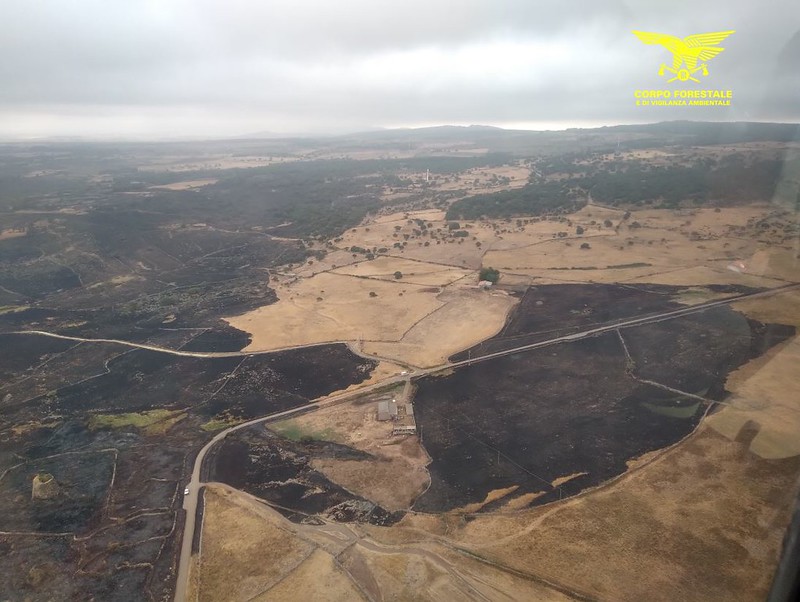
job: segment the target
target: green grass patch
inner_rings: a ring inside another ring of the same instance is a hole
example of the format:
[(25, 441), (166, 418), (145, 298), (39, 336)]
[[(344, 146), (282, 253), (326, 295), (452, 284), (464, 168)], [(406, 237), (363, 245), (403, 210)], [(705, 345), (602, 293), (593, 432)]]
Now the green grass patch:
[(301, 425), (295, 420), (287, 420), (278, 422), (269, 425), (270, 430), (285, 438), (296, 442), (312, 440), (337, 442), (341, 442), (342, 438), (337, 432), (330, 428), (319, 430), (315, 430), (309, 429)]
[(241, 424), (244, 420), (229, 417), (225, 418), (214, 418), (201, 425), (201, 430), (208, 432), (215, 432)]
[(724, 294), (716, 293), (712, 290), (704, 287), (694, 287), (680, 290), (679, 293), (673, 296), (673, 300), (686, 305), (692, 305), (724, 297), (726, 296)]
[(95, 414), (90, 416), (88, 425), (91, 431), (106, 428), (122, 428), (131, 426), (145, 430), (149, 434), (155, 434), (164, 433), (170, 427), (185, 417), (185, 412), (181, 410), (158, 409), (142, 412), (118, 414)]

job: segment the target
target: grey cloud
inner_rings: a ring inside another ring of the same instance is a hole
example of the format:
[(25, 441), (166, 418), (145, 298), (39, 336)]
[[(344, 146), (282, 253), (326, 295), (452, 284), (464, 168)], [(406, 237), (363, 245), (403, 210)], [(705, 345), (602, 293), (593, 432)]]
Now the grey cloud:
[[(322, 128), (432, 122), (500, 123), (504, 122), (593, 121), (612, 123), (689, 117), (679, 111), (642, 112), (632, 105), (632, 91), (637, 88), (665, 86), (655, 72), (668, 55), (661, 47), (644, 46), (630, 33), (633, 28), (679, 35), (735, 28), (724, 53), (710, 62), (710, 75), (701, 85), (735, 90), (735, 110), (692, 111), (691, 118), (798, 119), (797, 70), (778, 65), (780, 60), (796, 66), (797, 51), (784, 50), (797, 31), (794, 2), (781, 0), (756, 4), (745, 0), (604, 2), (505, 0), (408, 0), (404, 2), (251, 0), (77, 0), (73, 2), (6, 0), (0, 6), (0, 79), (0, 135), (4, 135), (2, 120), (25, 114), (32, 123), (38, 110), (49, 123), (85, 124), (88, 130), (111, 127), (114, 119), (90, 119), (95, 107), (104, 107), (104, 116), (118, 111), (120, 124), (139, 124), (143, 131), (160, 131), (164, 123), (184, 124), (193, 115), (203, 115), (197, 127), (215, 131), (240, 122), (245, 114), (254, 121), (252, 129), (301, 129), (304, 122)], [(127, 118), (139, 110), (141, 120)], [(169, 119), (170, 110), (182, 119)], [(518, 56), (533, 51), (541, 56)]]

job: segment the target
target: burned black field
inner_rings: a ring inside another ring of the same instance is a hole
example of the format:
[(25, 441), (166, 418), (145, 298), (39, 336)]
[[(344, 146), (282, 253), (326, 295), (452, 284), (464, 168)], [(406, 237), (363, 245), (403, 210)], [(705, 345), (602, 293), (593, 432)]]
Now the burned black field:
[(234, 433), (214, 448), (204, 464), (204, 469), (209, 474), (205, 480), (222, 482), (271, 502), (277, 510), (292, 520), (301, 522), (316, 514), (342, 521), (359, 521), (379, 525), (389, 525), (400, 519), (404, 513), (392, 513), (371, 502), (349, 492), (312, 468), (310, 462), (313, 457), (362, 460), (372, 458), (367, 453), (336, 443), (310, 440), (295, 442), (279, 437), (265, 429), (262, 424)]
[[(57, 145), (53, 148), (0, 147), (0, 368), (0, 589), (0, 599), (172, 599), (176, 546), (182, 535), (182, 491), (197, 451), (218, 431), (243, 420), (306, 404), (308, 400), (365, 380), (376, 364), (353, 354), (341, 344), (262, 355), (207, 358), (180, 356), (117, 345), (12, 333), (38, 331), (89, 339), (116, 339), (186, 352), (237, 352), (249, 344), (249, 335), (230, 327), (220, 318), (270, 304), (278, 298), (270, 286), (270, 270), (324, 256), (325, 250), (310, 248), (312, 236), (354, 225), (379, 202), (376, 193), (386, 176), (351, 177), (376, 171), (359, 162), (326, 162), (237, 170), (165, 174), (138, 170), (138, 165), (162, 154), (165, 148)], [(193, 190), (163, 190), (153, 186), (209, 176), (216, 184)], [(52, 475), (55, 485), (44, 498), (32, 498), (32, 483), (36, 475)], [(26, 177), (35, 168), (41, 175)]]
[[(338, 344), (256, 355), (240, 352), (251, 340), (223, 319), (277, 301), (276, 280), (340, 250), (336, 237), (380, 213), (442, 208), (471, 189), (439, 191), (412, 183), (413, 173), (457, 175), (475, 167), (515, 164), (540, 143), (518, 141), (516, 133), (485, 156), (426, 155), (427, 141), (406, 159), (319, 159), (362, 148), (361, 140), (229, 141), (192, 144), (91, 144), (36, 142), (0, 146), (0, 600), (172, 600), (184, 521), (183, 496), (197, 453), (216, 433), (247, 420), (307, 404), (312, 399), (366, 381), (378, 363)], [(540, 492), (533, 505), (569, 496), (624, 472), (627, 460), (678, 441), (696, 426), (708, 404), (664, 389), (663, 385), (712, 399), (723, 399), (725, 377), (731, 369), (789, 336), (794, 329), (752, 322), (725, 308), (476, 364), (445, 377), (420, 379), (414, 405), (422, 441), (432, 457), (430, 489), (415, 502), (417, 510), (441, 512), (484, 500), (491, 490), (518, 486), (510, 497)], [(402, 517), (351, 493), (312, 468), (313, 458), (362, 459), (367, 454), (336, 443), (280, 438), (260, 426), (236, 431), (208, 454), (201, 480), (220, 480), (269, 501), (293, 521), (312, 521), (315, 513), (338, 520), (390, 525)], [(605, 322), (678, 308), (677, 286), (554, 286), (530, 287), (501, 333), (452, 359), (464, 359), (580, 331)], [(276, 158), (248, 168), (208, 167), (211, 156)], [(712, 292), (746, 293), (745, 287), (708, 286)], [(620, 144), (617, 139), (587, 143), (587, 149)], [(573, 140), (551, 144), (572, 154)], [(180, 184), (199, 180), (209, 184), (182, 190)], [(403, 135), (400, 149), (404, 157), (412, 147)], [(133, 346), (82, 339), (119, 339)], [(196, 166), (170, 172), (176, 161)], [(133, 347), (138, 343), (179, 353)], [(557, 487), (552, 481), (578, 474)], [(371, 151), (390, 149), (381, 141)], [(33, 331), (74, 338), (57, 339)]]
[[(490, 491), (516, 486), (515, 492), (501, 501), (487, 504), (482, 510), (490, 510), (516, 496), (539, 493), (530, 504), (537, 505), (568, 497), (623, 473), (629, 460), (677, 442), (693, 430), (710, 404), (657, 386), (661, 385), (717, 401), (725, 398), (724, 383), (728, 372), (793, 334), (795, 328), (755, 323), (724, 306), (696, 314), (495, 359), (462, 368), (447, 377), (421, 379), (414, 401), (415, 413), (424, 445), (431, 456), (431, 487), (416, 501), (414, 509), (422, 511), (447, 511), (485, 500)], [(595, 291), (604, 296), (604, 287), (597, 285), (571, 286), (580, 300)], [(663, 306), (648, 305), (650, 312), (673, 307), (668, 297), (662, 296)], [(514, 318), (519, 325), (529, 322), (519, 313)], [(554, 480), (574, 477), (554, 487)], [(514, 338), (513, 324), (504, 334)], [(546, 287), (539, 287), (537, 294), (547, 294)]]
[[(130, 600), (132, 591), (144, 592), (143, 598), (170, 599), (175, 561), (182, 534), (182, 493), (197, 450), (217, 431), (239, 421), (306, 404), (308, 400), (365, 380), (375, 364), (352, 354), (344, 345), (328, 345), (262, 355), (215, 358), (184, 357), (113, 344), (67, 341), (36, 335), (0, 334), (0, 551), (0, 598)], [(228, 349), (247, 342), (237, 330), (165, 331), (157, 340), (176, 348), (190, 341), (202, 351)], [(57, 485), (38, 498), (32, 495), (36, 475), (51, 475)]]
[[(593, 285), (554, 284), (543, 286), (532, 286), (525, 289), (519, 304), (513, 311), (502, 330), (496, 335), (469, 349), (453, 355), (450, 361), (458, 361), (546, 340), (609, 322), (677, 309), (684, 307), (672, 298), (686, 288), (666, 285), (640, 284), (635, 286), (619, 284)], [(750, 287), (729, 285), (709, 285), (703, 288), (728, 295), (753, 293), (758, 291)]]

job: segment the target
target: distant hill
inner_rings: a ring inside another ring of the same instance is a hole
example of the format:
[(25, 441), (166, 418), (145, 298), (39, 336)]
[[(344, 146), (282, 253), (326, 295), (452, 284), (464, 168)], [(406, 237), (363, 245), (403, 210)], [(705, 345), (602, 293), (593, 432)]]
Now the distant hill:
[(533, 152), (537, 154), (559, 153), (568, 150), (591, 150), (654, 147), (676, 144), (691, 145), (727, 144), (756, 141), (781, 141), (800, 140), (800, 124), (736, 122), (671, 121), (658, 123), (611, 126), (595, 128), (575, 128), (559, 131), (514, 130), (484, 125), (459, 126), (447, 125), (429, 127), (379, 130), (342, 135), (313, 141), (329, 148), (353, 149), (358, 148), (387, 148), (393, 145), (458, 145), (460, 149), (480, 148), (488, 151), (524, 155)]

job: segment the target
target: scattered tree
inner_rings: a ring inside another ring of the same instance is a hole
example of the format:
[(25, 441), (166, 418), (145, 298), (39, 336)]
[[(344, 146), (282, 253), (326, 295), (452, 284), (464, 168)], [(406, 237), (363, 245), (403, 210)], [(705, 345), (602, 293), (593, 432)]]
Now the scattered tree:
[(480, 270), (479, 275), (479, 281), (487, 281), (491, 282), (495, 284), (499, 281), (500, 277), (500, 271), (492, 267), (485, 267)]
[(395, 271), (394, 274), (394, 278), (399, 280), (403, 276), (401, 271)]

